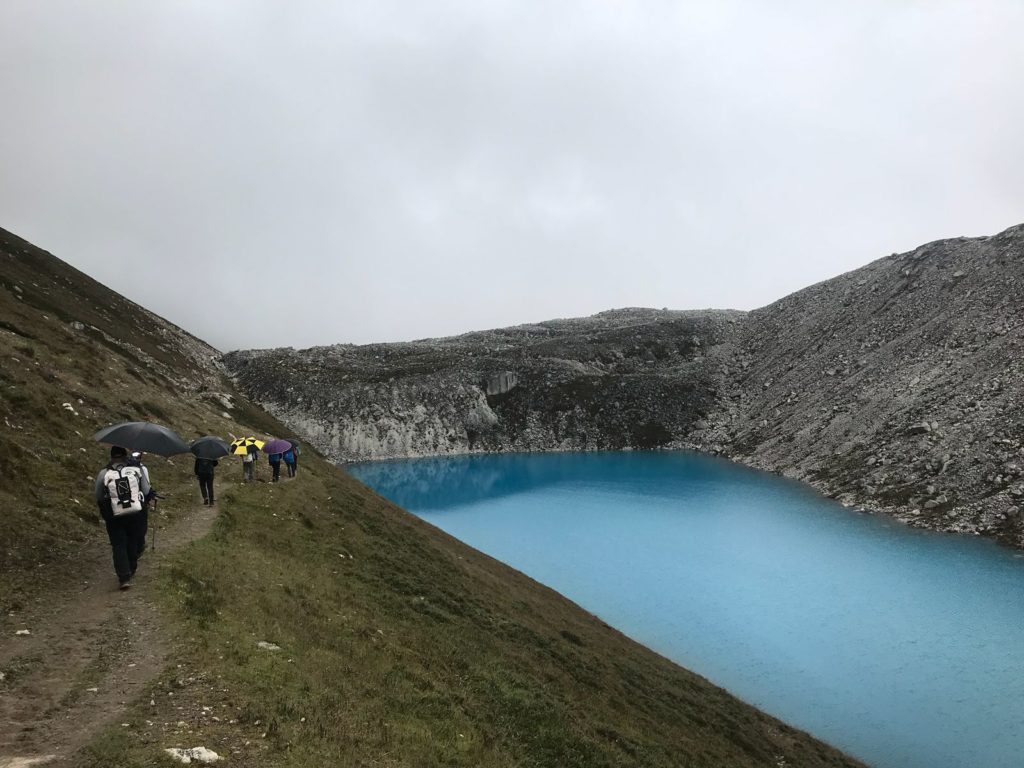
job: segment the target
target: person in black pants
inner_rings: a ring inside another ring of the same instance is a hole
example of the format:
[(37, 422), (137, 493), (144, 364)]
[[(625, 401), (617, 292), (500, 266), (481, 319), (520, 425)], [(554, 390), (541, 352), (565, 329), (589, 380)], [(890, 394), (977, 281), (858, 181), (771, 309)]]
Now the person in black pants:
[[(141, 514), (144, 498), (153, 493), (148, 477), (144, 475), (139, 467), (128, 465), (127, 452), (124, 448), (113, 446), (110, 453), (111, 461), (98, 473), (95, 484), (95, 498), (104, 521), (112, 549), (113, 563), (121, 589), (128, 589), (137, 569), (140, 546), (144, 546), (144, 534), (140, 534), (144, 522)], [(119, 505), (116, 514), (114, 507), (115, 501)]]
[(194, 473), (198, 479), (203, 499), (203, 504), (211, 506), (215, 503), (214, 492), (214, 469), (218, 463), (216, 460), (203, 458), (196, 458), (194, 469)]
[(272, 482), (278, 482), (280, 474), (280, 469), (282, 458), (282, 453), (277, 453), (275, 454), (268, 454), (268, 460), (272, 469)]
[[(150, 507), (155, 501), (156, 492), (152, 488), (144, 495), (142, 504), (143, 508), (139, 514), (140, 518), (135, 526), (135, 532), (137, 556), (141, 558), (146, 549), (146, 541), (148, 533), (148, 523)], [(127, 458), (127, 464), (140, 470), (146, 482), (151, 483), (148, 469), (143, 462), (143, 456), (141, 452), (131, 452)]]

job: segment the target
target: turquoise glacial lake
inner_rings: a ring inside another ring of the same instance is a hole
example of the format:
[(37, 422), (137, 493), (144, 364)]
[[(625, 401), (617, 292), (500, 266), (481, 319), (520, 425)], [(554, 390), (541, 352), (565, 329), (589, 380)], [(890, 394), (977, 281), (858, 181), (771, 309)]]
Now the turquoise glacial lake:
[(680, 452), (475, 455), (350, 465), (349, 471), (386, 497), (447, 532), (557, 590), (637, 640), (770, 713), (879, 768), (1018, 768), (1024, 764), (1024, 561), (1019, 554), (986, 541), (913, 530), (885, 518), (856, 513), (826, 499), (808, 487), (715, 458)]

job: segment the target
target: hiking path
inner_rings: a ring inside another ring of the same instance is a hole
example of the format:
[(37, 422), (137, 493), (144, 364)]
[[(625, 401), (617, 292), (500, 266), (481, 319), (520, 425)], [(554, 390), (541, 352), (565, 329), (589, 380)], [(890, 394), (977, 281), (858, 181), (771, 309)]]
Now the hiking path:
[(79, 572), (67, 580), (67, 591), (4, 619), (0, 647), (0, 768), (69, 765), (73, 754), (119, 718), (125, 707), (136, 701), (165, 667), (169, 657), (171, 632), (166, 628), (155, 603), (155, 576), (175, 551), (208, 533), (216, 516), (216, 507), (199, 506), (168, 526), (162, 514), (151, 515), (151, 525), (157, 528), (156, 549), (147, 548), (130, 590), (119, 591), (111, 563), (110, 548), (100, 527), (95, 545), (82, 558)]

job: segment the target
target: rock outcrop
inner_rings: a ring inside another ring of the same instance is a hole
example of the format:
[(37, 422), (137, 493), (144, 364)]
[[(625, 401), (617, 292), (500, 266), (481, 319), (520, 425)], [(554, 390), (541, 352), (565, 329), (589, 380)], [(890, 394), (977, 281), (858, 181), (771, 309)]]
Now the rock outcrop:
[(224, 359), (244, 387), (278, 416), (337, 461), (470, 452), (638, 448), (658, 447), (692, 431), (694, 423), (715, 404), (718, 363), (704, 351), (724, 349), (743, 313), (707, 311), (616, 310), (585, 319), (553, 321), (450, 338), (357, 347), (345, 345), (297, 351), (291, 349), (232, 353)]
[(754, 312), (617, 310), (578, 320), (563, 320), (412, 343), (238, 352), (224, 359), (245, 390), (337, 461), (480, 451), (579, 450), (621, 448), (686, 447), (713, 452), (810, 482), (850, 505), (886, 511), (911, 524), (949, 531), (981, 533), (1021, 546), (1024, 483), (1024, 231), (1024, 224), (995, 236), (937, 241), (816, 285)]

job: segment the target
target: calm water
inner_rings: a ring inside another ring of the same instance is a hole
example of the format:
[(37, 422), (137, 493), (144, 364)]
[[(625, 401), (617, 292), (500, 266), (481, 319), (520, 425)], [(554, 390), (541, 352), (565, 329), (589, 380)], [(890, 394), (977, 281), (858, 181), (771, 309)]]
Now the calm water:
[(800, 485), (716, 459), (683, 452), (479, 456), (371, 463), (349, 467), (352, 473), (387, 497), (462, 540), (558, 590), (629, 635), (771, 713), (876, 766), (898, 768), (1018, 768), (1024, 764), (1024, 561), (1015, 553), (977, 539), (929, 534), (843, 508)]

